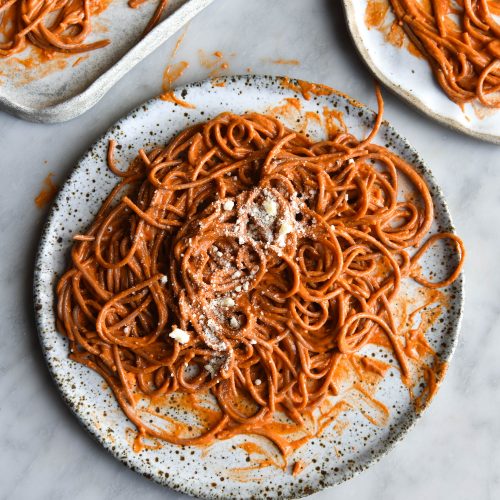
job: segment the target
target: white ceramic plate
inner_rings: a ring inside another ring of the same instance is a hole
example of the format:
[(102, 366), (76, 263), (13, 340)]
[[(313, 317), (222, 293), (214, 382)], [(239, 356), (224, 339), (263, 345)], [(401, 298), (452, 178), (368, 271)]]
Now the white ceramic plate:
[[(114, 137), (122, 147), (118, 151), (118, 163), (123, 167), (135, 156), (138, 149), (166, 143), (177, 133), (192, 123), (211, 118), (224, 111), (243, 113), (251, 110), (268, 113), (285, 103), (284, 98), (298, 98), (303, 108), (299, 111), (284, 107), (282, 118), (291, 128), (304, 125), (302, 118), (307, 113), (323, 113), (325, 108), (341, 113), (348, 127), (359, 137), (365, 136), (373, 123), (374, 112), (333, 91), (327, 95), (311, 95), (309, 101), (287, 85), (284, 79), (273, 77), (240, 76), (222, 78), (188, 85), (177, 90), (177, 95), (195, 105), (196, 109), (188, 109), (157, 99), (151, 100), (122, 119), (94, 144), (82, 158), (62, 188), (53, 206), (41, 240), (36, 264), (34, 298), (40, 339), (49, 368), (64, 399), (88, 431), (109, 451), (128, 466), (160, 483), (180, 491), (205, 498), (285, 498), (300, 497), (348, 479), (383, 455), (406, 433), (418, 416), (396, 368), (391, 368), (373, 396), (391, 409), (389, 416), (373, 425), (367, 418), (376, 408), (361, 410), (356, 404), (342, 412), (320, 437), (314, 438), (296, 452), (285, 471), (272, 465), (256, 471), (235, 471), (248, 466), (248, 455), (239, 445), (248, 441), (261, 445), (265, 455), (279, 460), (273, 447), (259, 436), (239, 436), (227, 441), (221, 441), (208, 448), (187, 447), (181, 448), (166, 444), (161, 449), (133, 452), (130, 441), (130, 424), (118, 407), (110, 391), (97, 374), (68, 359), (67, 343), (55, 329), (54, 288), (57, 278), (65, 268), (72, 235), (81, 231), (88, 225), (105, 197), (116, 183), (116, 178), (108, 172), (105, 159), (109, 139)], [(462, 278), (443, 292), (449, 305), (426, 335), (442, 362), (449, 361), (456, 343), (462, 307)], [(434, 230), (453, 230), (443, 196), (431, 175), (412, 147), (385, 122), (377, 140), (408, 160), (425, 178), (431, 190), (436, 210)], [(425, 271), (445, 272), (456, 264), (456, 256), (444, 247), (438, 247), (428, 254), (423, 265)], [(406, 298), (417, 301), (421, 289), (409, 281), (402, 292)], [(296, 479), (290, 474), (291, 464), (301, 458), (307, 466)], [(310, 133), (318, 139), (324, 135), (321, 127), (309, 127)], [(373, 355), (392, 359), (386, 352), (372, 349)], [(401, 195), (410, 194), (402, 181)], [(264, 457), (252, 455), (250, 464)], [(424, 381), (416, 374), (415, 385)]]
[[(387, 42), (382, 30), (368, 27), (365, 21), (366, 9), (371, 0), (343, 0), (349, 29), (359, 53), (372, 72), (389, 88), (425, 114), (451, 128), (480, 139), (500, 144), (500, 110), (487, 109), (479, 103), (466, 104), (463, 110), (448, 98), (436, 81), (426, 60), (414, 56), (405, 48), (399, 48)], [(394, 18), (390, 8), (383, 24), (385, 31), (392, 25)]]

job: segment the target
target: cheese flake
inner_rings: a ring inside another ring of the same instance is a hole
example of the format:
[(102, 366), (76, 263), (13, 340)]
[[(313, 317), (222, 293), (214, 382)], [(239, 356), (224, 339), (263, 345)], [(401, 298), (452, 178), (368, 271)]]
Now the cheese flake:
[(181, 344), (185, 344), (190, 341), (190, 336), (188, 332), (179, 328), (174, 328), (171, 333), (170, 331), (169, 337)]
[(234, 201), (232, 200), (228, 200), (224, 202), (223, 206), (224, 210), (229, 211), (231, 211), (234, 207)]
[(229, 322), (231, 328), (235, 329), (239, 329), (241, 325), (238, 319), (234, 317), (232, 317)]
[(273, 199), (269, 198), (267, 198), (263, 203), (263, 205), (264, 209), (267, 214), (272, 216), (276, 216), (277, 212), (278, 205)]
[(285, 221), (282, 222), (279, 228), (279, 233), (278, 233), (280, 237), (284, 237), (285, 236), (293, 231), (293, 226), (290, 222), (285, 220)]

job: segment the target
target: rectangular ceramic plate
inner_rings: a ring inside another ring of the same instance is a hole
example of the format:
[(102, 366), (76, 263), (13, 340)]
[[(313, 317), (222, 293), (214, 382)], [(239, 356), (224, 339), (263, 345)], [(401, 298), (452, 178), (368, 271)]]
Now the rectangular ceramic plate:
[(39, 51), (30, 47), (20, 53), (5, 59), (0, 59), (0, 106), (9, 112), (27, 120), (39, 122), (62, 122), (80, 115), (96, 104), (111, 87), (133, 67), (152, 52), (213, 0), (170, 0), (168, 7), (162, 22), (145, 37), (141, 39), (141, 34), (157, 6), (157, 0), (148, 0), (136, 9), (132, 9), (127, 5), (128, 0), (111, 0), (107, 9), (92, 19), (92, 32), (85, 42), (109, 39), (111, 43), (103, 48), (81, 54), (68, 55), (64, 54), (55, 54), (51, 60), (40, 61)]

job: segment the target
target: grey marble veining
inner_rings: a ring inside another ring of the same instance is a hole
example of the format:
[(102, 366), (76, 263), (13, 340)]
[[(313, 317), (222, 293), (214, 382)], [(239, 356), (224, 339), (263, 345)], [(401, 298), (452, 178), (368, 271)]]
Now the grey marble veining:
[[(107, 128), (130, 109), (160, 91), (163, 71), (176, 41), (176, 36), (129, 73), (96, 107), (77, 119), (61, 125), (43, 125), (27, 123), (0, 113), (0, 170), (3, 187), (0, 199), (0, 492), (1, 499), (159, 499), (184, 497), (132, 473), (101, 449), (84, 431), (64, 405), (52, 383), (39, 348), (31, 308), (31, 287), (34, 253), (46, 212), (37, 208), (33, 202), (48, 171), (54, 172), (56, 181), (62, 182), (80, 155)], [(413, 144), (427, 162), (444, 191), (459, 234), (464, 238), (469, 253), (466, 268), (466, 306), (460, 342), (443, 386), (428, 411), (404, 441), (384, 459), (350, 482), (315, 495), (317, 499), (463, 499), (493, 500), (500, 497), (500, 367), (500, 273), (498, 269), (500, 241), (500, 148), (457, 134), (429, 121), (386, 92), (386, 118)], [(373, 106), (375, 101), (370, 75), (358, 58), (344, 26), (340, 3), (333, 0), (217, 0), (189, 24), (176, 60), (188, 60), (191, 64), (179, 83), (201, 79), (211, 71), (199, 64), (199, 48), (210, 54), (218, 49), (227, 57), (229, 68), (226, 73), (245, 73), (249, 67), (255, 73), (286, 74), (331, 85)], [(270, 63), (270, 59), (299, 59), (300, 65), (286, 66)]]

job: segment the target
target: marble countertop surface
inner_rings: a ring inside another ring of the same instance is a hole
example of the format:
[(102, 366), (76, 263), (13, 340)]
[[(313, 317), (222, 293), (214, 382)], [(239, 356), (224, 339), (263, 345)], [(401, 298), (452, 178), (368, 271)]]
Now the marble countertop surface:
[[(122, 466), (86, 434), (61, 400), (45, 366), (35, 330), (31, 298), (34, 255), (47, 210), (38, 208), (33, 201), (49, 171), (57, 183), (62, 183), (84, 151), (121, 116), (140, 103), (160, 92), (163, 72), (180, 32), (123, 78), (92, 110), (71, 122), (55, 125), (30, 124), (0, 112), (0, 168), (3, 187), (0, 202), (0, 499), (172, 499), (184, 496), (157, 485)], [(416, 147), (433, 171), (446, 196), (458, 231), (468, 247), (465, 314), (458, 348), (437, 398), (409, 435), (385, 458), (351, 481), (310, 497), (317, 499), (463, 499), (491, 500), (500, 498), (500, 310), (500, 275), (498, 269), (500, 242), (500, 148), (450, 131), (422, 116), (386, 91), (386, 118)], [(374, 107), (375, 101), (371, 77), (359, 58), (345, 28), (340, 0), (217, 0), (189, 24), (175, 61), (186, 60), (191, 64), (178, 83), (203, 79), (210, 71), (201, 62), (200, 50), (209, 55), (220, 50), (229, 62), (224, 74), (253, 73), (284, 74), (333, 86)], [(279, 59), (300, 61), (294, 65), (279, 65), (271, 61)]]

